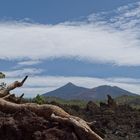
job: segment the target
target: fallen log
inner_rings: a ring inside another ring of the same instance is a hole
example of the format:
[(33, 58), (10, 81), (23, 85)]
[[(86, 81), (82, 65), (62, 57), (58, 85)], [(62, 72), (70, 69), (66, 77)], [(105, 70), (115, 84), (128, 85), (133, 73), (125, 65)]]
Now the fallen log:
[(11, 102), (20, 104), (24, 95), (24, 93), (18, 97), (15, 96), (15, 94), (9, 94), (4, 97), (1, 98), (3, 99)]
[(71, 125), (74, 126), (75, 132), (79, 138), (81, 140), (102, 140), (102, 138), (94, 132), (93, 132), (89, 126), (88, 126), (86, 121), (82, 120), (81, 118), (70, 115), (69, 117), (65, 117), (57, 116), (54, 114), (52, 114), (51, 117), (52, 119), (63, 124)]
[[(34, 103), (30, 103), (18, 104), (14, 102), (11, 100), (7, 101), (6, 99), (10, 97), (10, 91), (18, 87), (21, 87), (24, 83), (28, 77), (27, 75), (21, 82), (19, 82), (17, 81), (11, 84), (1, 92), (2, 98), (0, 98), (0, 110), (4, 112), (13, 113), (17, 112), (18, 111), (27, 109), (33, 112), (39, 116), (43, 117), (46, 119), (53, 120), (51, 121), (56, 121), (62, 124), (67, 124), (74, 127), (74, 131), (80, 140), (103, 140), (101, 137), (91, 130), (91, 128), (89, 127), (87, 122), (78, 117), (73, 116), (64, 111), (63, 109), (59, 107), (54, 105), (48, 104), (39, 105)], [(16, 99), (16, 97), (14, 96), (12, 97)], [(21, 99), (23, 96), (24, 95), (21, 95)]]
[(96, 133), (92, 131), (85, 121), (80, 118), (73, 116), (69, 114), (59, 107), (57, 106), (48, 104), (40, 105), (33, 103), (17, 104), (10, 102), (3, 100), (5, 99), (0, 98), (0, 107), (1, 111), (6, 112), (14, 113), (15, 112), (24, 109), (28, 109), (33, 112), (39, 116), (44, 117), (46, 119), (54, 120), (61, 123), (68, 124), (74, 126), (75, 130), (75, 132), (81, 140), (102, 140), (102, 138), (96, 134)]

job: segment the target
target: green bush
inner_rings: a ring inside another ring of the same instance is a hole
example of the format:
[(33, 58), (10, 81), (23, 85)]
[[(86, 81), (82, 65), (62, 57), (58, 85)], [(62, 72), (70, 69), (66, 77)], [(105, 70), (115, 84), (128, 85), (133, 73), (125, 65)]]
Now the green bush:
[(34, 102), (38, 104), (44, 104), (45, 102), (45, 101), (44, 97), (43, 97), (38, 94), (34, 99)]
[(4, 75), (1, 71), (0, 73), (0, 79), (5, 78), (5, 73)]

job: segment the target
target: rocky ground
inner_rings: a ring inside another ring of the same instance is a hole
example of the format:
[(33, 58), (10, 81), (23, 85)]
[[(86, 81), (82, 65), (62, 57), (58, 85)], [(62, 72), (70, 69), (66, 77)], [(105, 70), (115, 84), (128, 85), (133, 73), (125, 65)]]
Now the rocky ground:
[(96, 115), (93, 111), (92, 113), (94, 113), (89, 117), (89, 121), (90, 120), (94, 121), (93, 126), (100, 131), (105, 134), (106, 137), (105, 140), (139, 140), (140, 138), (140, 111), (136, 110), (132, 110), (134, 109), (127, 107), (129, 106), (120, 106), (114, 110), (103, 110), (99, 112)]
[[(118, 106), (114, 103), (110, 102), (107, 104), (102, 103), (100, 107), (93, 103), (94, 102), (89, 102), (86, 108), (81, 108), (77, 106), (66, 106), (58, 105), (60, 106), (65, 110), (71, 114), (79, 116), (89, 122), (93, 122), (90, 125), (92, 129), (106, 140), (139, 140), (140, 138), (140, 110), (133, 109), (130, 107), (126, 105)], [(50, 120), (45, 120), (44, 118), (40, 117), (28, 110), (21, 110), (13, 114), (11, 114), (0, 112), (0, 140), (79, 140), (75, 133), (73, 128), (70, 126), (66, 126)]]
[(74, 130), (70, 127), (66, 126), (62, 126), (56, 122), (51, 122), (53, 121), (46, 120), (41, 117), (35, 116), (37, 115), (33, 113), (28, 110), (22, 110), (18, 112), (16, 112), (13, 114), (7, 114), (0, 112), (0, 140), (77, 140), (77, 137), (73, 131)]
[(65, 106), (63, 107), (66, 111), (70, 113), (78, 116), (84, 119), (89, 122), (92, 122), (91, 127), (93, 130), (101, 136), (105, 136), (104, 140), (140, 140), (140, 110), (134, 109), (132, 108), (128, 105), (117, 105), (112, 99), (111, 103), (109, 100), (108, 103), (109, 104), (101, 103), (99, 108), (94, 102), (89, 102), (87, 105), (87, 107), (82, 109), (77, 107), (78, 106), (71, 106), (70, 108)]

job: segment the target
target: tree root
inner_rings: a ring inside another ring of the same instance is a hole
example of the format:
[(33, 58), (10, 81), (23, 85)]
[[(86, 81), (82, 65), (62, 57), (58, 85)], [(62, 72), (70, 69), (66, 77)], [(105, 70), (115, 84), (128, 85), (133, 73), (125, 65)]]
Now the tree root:
[(59, 122), (59, 123), (69, 125), (74, 127), (74, 130), (80, 140), (103, 140), (101, 137), (91, 130), (91, 128), (89, 127), (87, 122), (78, 117), (73, 116), (64, 111), (63, 109), (57, 106), (48, 104), (40, 105), (33, 103), (29, 103), (19, 104), (23, 96), (23, 94), (18, 98), (13, 95), (10, 94), (10, 91), (18, 87), (21, 87), (24, 83), (28, 77), (27, 75), (21, 82), (16, 81), (16, 82), (13, 83), (6, 88), (0, 91), (0, 110), (4, 112), (13, 113), (20, 110), (25, 109), (27, 109), (33, 112), (39, 116), (43, 117), (46, 119), (52, 120)]
[(81, 119), (81, 118), (70, 115), (69, 117), (63, 117), (57, 116), (54, 114), (52, 114), (51, 117), (52, 119), (62, 124), (65, 124), (74, 126), (75, 133), (76, 133), (80, 140), (103, 140), (101, 137), (91, 130), (91, 128), (86, 124), (88, 123)]

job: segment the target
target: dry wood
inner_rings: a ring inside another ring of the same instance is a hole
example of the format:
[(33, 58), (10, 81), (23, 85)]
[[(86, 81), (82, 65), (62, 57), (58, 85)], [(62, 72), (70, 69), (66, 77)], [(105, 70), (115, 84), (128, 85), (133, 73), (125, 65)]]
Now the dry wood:
[(48, 104), (40, 105), (33, 103), (18, 104), (16, 103), (20, 102), (24, 94), (22, 94), (18, 99), (13, 93), (11, 96), (10, 91), (18, 87), (21, 87), (24, 83), (28, 77), (27, 75), (21, 82), (16, 81), (8, 86), (4, 89), (0, 91), (0, 109), (1, 111), (15, 113), (15, 112), (23, 109), (27, 109), (33, 112), (39, 116), (46, 118), (44, 119), (49, 119), (53, 121), (53, 120), (63, 124), (67, 124), (73, 126), (74, 128), (75, 133), (76, 133), (80, 140), (103, 140), (101, 137), (91, 130), (86, 121), (82, 120), (82, 119), (71, 115), (66, 112), (61, 108), (57, 106)]
[(16, 88), (21, 87), (24, 83), (28, 77), (27, 75), (21, 82), (17, 81), (16, 81), (9, 85), (5, 88), (1, 90), (0, 91), (0, 98), (7, 96), (9, 93), (10, 95), (10, 91), (15, 89)]
[(69, 117), (65, 117), (57, 116), (54, 114), (52, 114), (51, 117), (52, 119), (63, 124), (71, 125), (74, 126), (75, 132), (76, 133), (80, 140), (103, 140), (101, 137), (91, 130), (91, 129), (87, 124), (87, 122), (78, 117), (77, 117), (70, 115)]

